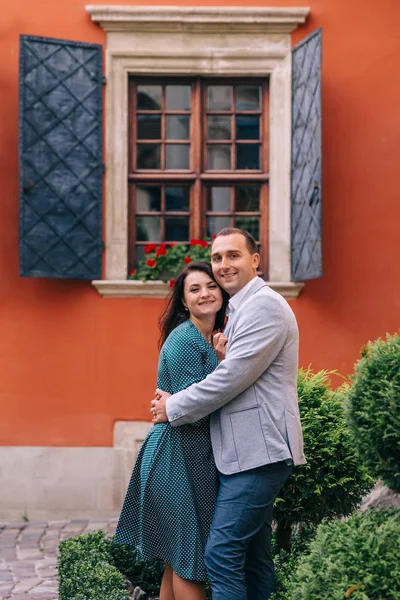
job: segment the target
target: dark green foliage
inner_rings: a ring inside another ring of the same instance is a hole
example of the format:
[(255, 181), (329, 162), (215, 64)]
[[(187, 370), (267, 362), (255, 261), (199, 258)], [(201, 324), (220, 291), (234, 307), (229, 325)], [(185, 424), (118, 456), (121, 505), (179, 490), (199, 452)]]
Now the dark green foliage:
[(272, 546), (274, 557), (276, 580), (276, 592), (272, 595), (270, 600), (290, 600), (289, 591), (290, 581), (297, 567), (301, 555), (307, 551), (310, 544), (314, 538), (316, 533), (316, 527), (310, 525), (302, 527), (294, 527), (291, 539), (291, 552), (289, 553), (279, 548), (276, 539), (276, 532), (274, 532)]
[(304, 437), (305, 454), (308, 461), (306, 465), (297, 467), (283, 488), (275, 505), (274, 517), (278, 524), (278, 540), (280, 547), (287, 548), (280, 538), (289, 537), (292, 523), (310, 523), (317, 524), (323, 519), (349, 515), (360, 503), (364, 495), (371, 489), (373, 482), (360, 460), (352, 439), (346, 422), (344, 406), (345, 386), (333, 392), (329, 384), (329, 372), (322, 371), (314, 374), (311, 370), (300, 370), (298, 378), (299, 403)]
[(60, 542), (60, 554), (58, 562), (59, 580), (59, 600), (128, 600), (127, 589), (124, 577), (111, 562), (109, 553), (110, 541), (106, 539), (102, 530), (87, 534)]
[(110, 543), (110, 551), (113, 562), (120, 572), (124, 574), (134, 586), (138, 586), (148, 593), (149, 597), (151, 597), (158, 594), (164, 569), (164, 565), (161, 561), (147, 562), (136, 558), (136, 552), (131, 546)]
[(400, 510), (372, 510), (355, 514), (346, 521), (338, 520), (322, 523), (318, 528), (315, 539), (311, 542), (308, 552), (302, 556), (288, 586), (287, 596), (280, 599), (297, 600), (342, 600), (346, 597), (356, 600), (400, 600)]
[(388, 335), (385, 341), (380, 339), (374, 342), (370, 342), (363, 350), (361, 360), (356, 364), (352, 387), (349, 391), (348, 398), (348, 411), (349, 421), (354, 431), (354, 441), (363, 460), (372, 475), (383, 480), (386, 485), (396, 492), (400, 492), (400, 336), (396, 334), (392, 336)]

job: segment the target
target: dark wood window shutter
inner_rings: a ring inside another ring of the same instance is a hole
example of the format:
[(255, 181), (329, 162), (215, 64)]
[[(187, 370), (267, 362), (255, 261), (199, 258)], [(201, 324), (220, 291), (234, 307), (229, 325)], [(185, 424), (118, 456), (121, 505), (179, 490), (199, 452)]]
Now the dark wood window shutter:
[(318, 30), (293, 48), (292, 55), (292, 148), (291, 171), (291, 251), (292, 281), (298, 281), (322, 277), (321, 215), (321, 71), (322, 49), (322, 30)]
[(102, 218), (102, 47), (99, 45), (21, 35), (20, 41), (19, 118), (20, 126), (19, 143), (20, 213), (19, 221), (20, 237), (20, 272), (21, 276), (84, 279), (101, 278)]

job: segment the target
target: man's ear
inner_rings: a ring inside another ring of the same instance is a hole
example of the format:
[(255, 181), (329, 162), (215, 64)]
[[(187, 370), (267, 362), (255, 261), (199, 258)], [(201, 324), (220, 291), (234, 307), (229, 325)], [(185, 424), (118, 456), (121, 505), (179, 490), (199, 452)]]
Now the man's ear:
[(260, 256), (258, 253), (254, 253), (252, 256), (252, 264), (253, 268), (257, 270), (258, 267), (260, 263)]

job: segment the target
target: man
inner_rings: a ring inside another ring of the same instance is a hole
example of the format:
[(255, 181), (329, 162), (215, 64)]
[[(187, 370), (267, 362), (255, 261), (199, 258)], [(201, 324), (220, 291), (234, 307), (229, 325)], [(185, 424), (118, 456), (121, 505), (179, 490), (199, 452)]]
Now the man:
[(275, 589), (273, 561), (271, 551), (271, 530), (273, 502), (295, 465), (305, 463), (302, 435), (297, 399), (298, 331), (294, 314), (285, 300), (265, 284), (256, 272), (259, 262), (256, 243), (251, 234), (243, 230), (229, 228), (218, 232), (211, 249), (212, 270), (217, 281), (229, 293), (228, 320), (225, 333), (228, 338), (226, 357), (207, 379), (171, 396), (161, 390), (156, 391), (157, 398), (152, 401), (153, 421), (157, 423), (169, 420), (172, 426), (192, 423), (211, 413), (211, 436), (214, 455), (220, 478), (220, 489), (205, 553), (205, 563), (210, 578), (213, 600), (267, 600)]

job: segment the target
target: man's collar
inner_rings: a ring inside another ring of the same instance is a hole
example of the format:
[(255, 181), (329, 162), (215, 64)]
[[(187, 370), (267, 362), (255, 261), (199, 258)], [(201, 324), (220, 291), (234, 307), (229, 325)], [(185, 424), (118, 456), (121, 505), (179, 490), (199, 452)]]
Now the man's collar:
[(249, 281), (242, 289), (231, 297), (229, 301), (229, 314), (237, 310), (246, 295), (259, 280), (260, 279), (257, 275)]

